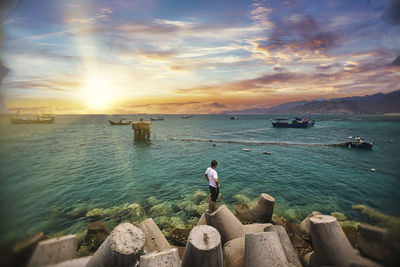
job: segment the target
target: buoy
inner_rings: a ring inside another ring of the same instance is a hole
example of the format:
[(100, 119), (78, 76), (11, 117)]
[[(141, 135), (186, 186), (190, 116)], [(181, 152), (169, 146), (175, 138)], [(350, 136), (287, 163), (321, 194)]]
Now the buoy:
[(375, 168), (371, 168), (370, 171), (372, 172), (376, 172), (376, 169)]
[(244, 148), (246, 149), (242, 149), (242, 151), (248, 152), (252, 150), (248, 149)]

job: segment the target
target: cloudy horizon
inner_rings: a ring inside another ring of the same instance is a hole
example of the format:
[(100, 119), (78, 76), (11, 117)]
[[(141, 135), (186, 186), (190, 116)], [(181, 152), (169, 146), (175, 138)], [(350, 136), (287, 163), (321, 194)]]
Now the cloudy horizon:
[(386, 93), (400, 89), (400, 28), (399, 1), (370, 0), (348, 1), (307, 1), (297, 0), (275, 1), (163, 1), (159, 0), (115, 1), (43, 1), (23, 0), (3, 20), (5, 35), (2, 50), (2, 62), (9, 70), (0, 87), (1, 94), (9, 110), (49, 109), (58, 114), (123, 113), (222, 113), (232, 110), (263, 108), (293, 101), (368, 95), (379, 93)]

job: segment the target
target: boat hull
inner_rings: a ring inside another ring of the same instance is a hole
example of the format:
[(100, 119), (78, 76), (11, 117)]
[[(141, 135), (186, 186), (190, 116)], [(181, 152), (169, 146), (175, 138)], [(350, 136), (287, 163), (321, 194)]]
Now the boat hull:
[(372, 143), (366, 142), (358, 143), (352, 142), (348, 145), (352, 148), (365, 149), (372, 149), (373, 145)]
[(274, 122), (272, 123), (273, 127), (280, 128), (304, 128), (314, 126), (314, 122), (296, 123), (284, 123)]
[(119, 122), (108, 120), (111, 125), (129, 125), (132, 123), (130, 122)]
[(35, 119), (34, 120), (30, 119), (20, 119), (10, 118), (11, 124), (49, 124), (54, 123), (54, 119), (45, 120), (41, 120)]

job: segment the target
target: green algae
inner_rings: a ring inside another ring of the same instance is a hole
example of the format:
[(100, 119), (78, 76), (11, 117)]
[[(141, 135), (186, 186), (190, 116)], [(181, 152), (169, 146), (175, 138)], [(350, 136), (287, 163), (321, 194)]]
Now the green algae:
[(390, 216), (391, 215), (386, 215), (376, 210), (365, 205), (353, 205), (352, 207), (353, 209), (358, 211), (367, 216), (375, 223), (379, 226), (385, 228), (390, 232), (391, 236), (396, 242), (397, 243), (399, 248), (400, 248), (400, 217)]
[(191, 195), (189, 200), (195, 204), (200, 204), (204, 202), (208, 202), (209, 195), (206, 192), (198, 190), (192, 195)]
[(348, 219), (346, 215), (340, 212), (332, 212), (330, 215), (336, 218), (339, 222), (348, 221)]
[(172, 211), (172, 206), (170, 205), (165, 204), (161, 203), (162, 204), (158, 204), (150, 208), (150, 213), (151, 217), (167, 216), (167, 215), (171, 214), (173, 210)]

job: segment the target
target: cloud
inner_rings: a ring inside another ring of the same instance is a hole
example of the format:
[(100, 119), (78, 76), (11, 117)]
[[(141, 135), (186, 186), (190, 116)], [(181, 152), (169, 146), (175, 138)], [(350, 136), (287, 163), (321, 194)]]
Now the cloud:
[(389, 6), (388, 6), (385, 14), (385, 18), (392, 24), (395, 25), (400, 25), (400, 0), (389, 0)]

